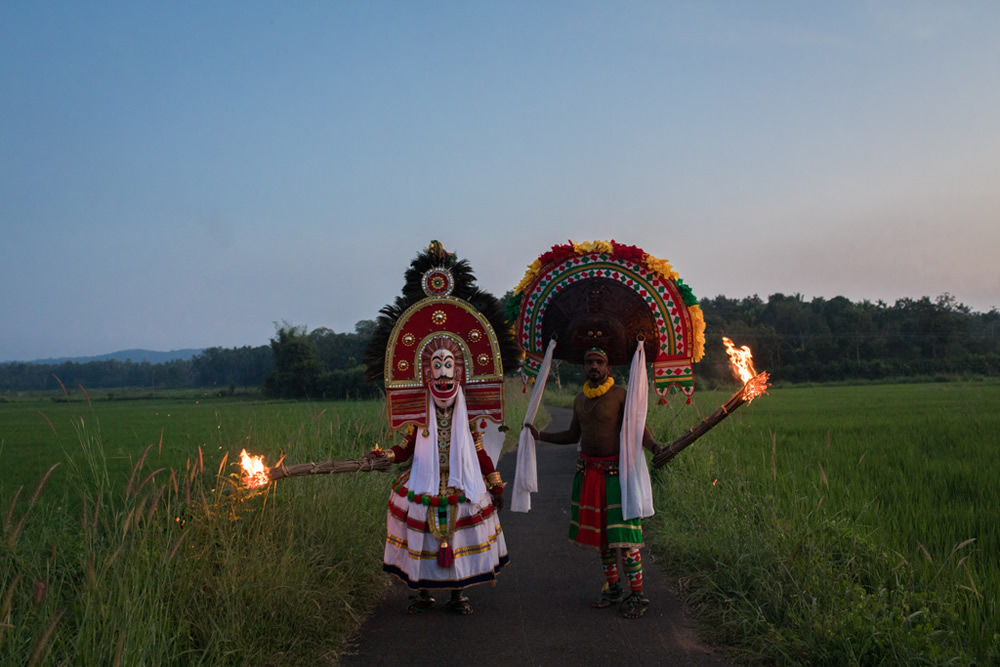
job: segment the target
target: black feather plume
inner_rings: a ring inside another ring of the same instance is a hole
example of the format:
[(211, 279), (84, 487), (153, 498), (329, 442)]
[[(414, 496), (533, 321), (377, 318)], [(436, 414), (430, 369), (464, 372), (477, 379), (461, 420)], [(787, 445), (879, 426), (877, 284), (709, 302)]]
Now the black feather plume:
[(386, 350), (392, 330), (401, 315), (411, 306), (427, 296), (423, 289), (422, 280), (425, 273), (432, 268), (446, 268), (451, 274), (454, 281), (452, 296), (466, 300), (487, 318), (497, 337), (504, 371), (509, 374), (518, 368), (519, 356), (512, 325), (508, 319), (500, 302), (495, 296), (477, 287), (474, 273), (466, 260), (458, 260), (454, 253), (447, 253), (438, 241), (432, 241), (429, 247), (417, 255), (405, 273), (405, 282), (401, 295), (380, 310), (375, 329), (365, 353), (366, 375), (370, 381), (384, 383), (384, 367)]

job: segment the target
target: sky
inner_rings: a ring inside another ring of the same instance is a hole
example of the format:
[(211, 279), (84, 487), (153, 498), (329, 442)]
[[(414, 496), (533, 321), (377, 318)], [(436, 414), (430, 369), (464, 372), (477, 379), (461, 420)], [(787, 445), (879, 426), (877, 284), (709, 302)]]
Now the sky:
[(950, 295), (979, 313), (1000, 306), (1000, 186), (1000, 3), (990, 0), (760, 1), (345, 2), (12, 2), (0, 5), (0, 361), (96, 355), (132, 348), (159, 350), (266, 345), (281, 324), (350, 332), (400, 293), (407, 264), (434, 238), (471, 263), (481, 287), (499, 296), (516, 285), (531, 262), (554, 244), (610, 238), (669, 261), (699, 298), (784, 294), (872, 301)]

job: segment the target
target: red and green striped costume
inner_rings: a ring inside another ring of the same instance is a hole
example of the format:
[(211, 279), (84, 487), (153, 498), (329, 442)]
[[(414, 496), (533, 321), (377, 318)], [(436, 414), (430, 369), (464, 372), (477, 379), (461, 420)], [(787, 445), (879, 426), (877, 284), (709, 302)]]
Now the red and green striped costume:
[(577, 472), (573, 483), (570, 530), (569, 537), (578, 545), (604, 552), (613, 548), (635, 549), (643, 547), (641, 519), (624, 520), (622, 512), (621, 489), (617, 472), (618, 456), (600, 458), (581, 455), (577, 465)]

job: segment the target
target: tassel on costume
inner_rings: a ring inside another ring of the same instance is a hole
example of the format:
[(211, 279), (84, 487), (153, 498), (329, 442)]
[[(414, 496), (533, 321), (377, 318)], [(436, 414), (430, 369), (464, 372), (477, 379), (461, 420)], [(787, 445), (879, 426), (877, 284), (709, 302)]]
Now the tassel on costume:
[(454, 564), (454, 551), (446, 540), (442, 540), (437, 557), (437, 563), (440, 568), (451, 568)]

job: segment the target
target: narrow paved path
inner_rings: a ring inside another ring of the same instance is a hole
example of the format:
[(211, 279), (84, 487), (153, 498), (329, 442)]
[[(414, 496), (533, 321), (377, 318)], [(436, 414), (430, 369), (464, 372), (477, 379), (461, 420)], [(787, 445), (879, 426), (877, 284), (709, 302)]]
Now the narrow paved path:
[[(438, 595), (438, 606), (415, 616), (403, 615), (409, 590), (397, 581), (361, 629), (341, 659), (342, 666), (392, 665), (511, 664), (540, 666), (572, 664), (687, 665), (725, 666), (723, 658), (698, 640), (694, 623), (686, 617), (678, 599), (670, 593), (665, 577), (660, 573), (650, 552), (644, 549), (644, 590), (652, 602), (643, 619), (625, 621), (614, 607), (597, 611), (589, 606), (604, 581), (597, 553), (575, 547), (568, 539), (569, 497), (577, 454), (575, 447), (537, 444), (538, 492), (532, 495), (532, 511), (525, 513), (501, 512), (501, 520), (511, 561), (498, 577), (497, 586), (481, 585), (466, 590), (475, 610), (471, 616), (460, 616), (443, 606), (448, 594)], [(512, 481), (516, 457), (513, 453), (502, 457), (499, 468), (504, 480)], [(550, 428), (565, 428), (571, 415), (568, 409), (548, 408), (554, 420)]]

